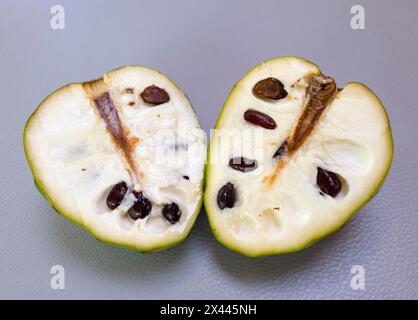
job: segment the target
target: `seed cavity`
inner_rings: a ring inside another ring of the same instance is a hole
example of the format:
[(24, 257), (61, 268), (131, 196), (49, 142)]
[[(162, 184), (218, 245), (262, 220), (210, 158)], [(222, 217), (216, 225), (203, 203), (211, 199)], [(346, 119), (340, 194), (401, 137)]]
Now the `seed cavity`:
[(248, 109), (244, 114), (244, 119), (248, 122), (255, 125), (271, 130), (275, 129), (277, 127), (276, 123), (273, 118), (266, 114), (252, 109)]
[(129, 94), (133, 94), (134, 93), (134, 89), (132, 88), (127, 88), (126, 87), (125, 92)]
[(166, 90), (154, 85), (151, 85), (144, 89), (144, 90), (140, 95), (144, 102), (153, 105), (159, 105), (167, 102), (171, 99), (166, 91)]
[(133, 219), (133, 220), (142, 219), (149, 215), (152, 209), (152, 205), (150, 201), (144, 196), (142, 192), (139, 192), (133, 191), (133, 193), (137, 200), (135, 201), (133, 205), (128, 211), (128, 213), (129, 217)]
[(106, 202), (107, 206), (112, 210), (116, 209), (120, 204), (123, 200), (128, 189), (127, 184), (123, 181), (122, 181), (113, 186), (107, 197)]
[(255, 170), (257, 167), (257, 161), (243, 157), (233, 157), (235, 158), (231, 158), (229, 162), (229, 166), (235, 170), (243, 172), (249, 172)]
[(219, 191), (217, 195), (217, 203), (220, 209), (222, 210), (226, 208), (233, 208), (235, 204), (236, 200), (236, 194), (234, 185), (230, 182), (229, 182), (223, 186)]
[(317, 184), (319, 187), (322, 193), (326, 194), (332, 197), (336, 197), (340, 192), (342, 188), (342, 184), (336, 173), (317, 167)]
[(179, 221), (179, 220), (181, 216), (181, 212), (177, 204), (173, 202), (173, 203), (168, 204), (164, 205), (163, 209), (162, 210), (162, 214), (163, 216), (169, 223), (174, 224)]
[(171, 144), (167, 145), (167, 147), (168, 149), (176, 152), (183, 151), (187, 151), (189, 146), (187, 144), (179, 143), (174, 143), (176, 144)]
[(266, 99), (277, 100), (285, 98), (288, 94), (284, 87), (283, 83), (277, 79), (272, 77), (270, 77), (256, 83), (252, 91), (254, 95), (258, 98), (262, 99)]

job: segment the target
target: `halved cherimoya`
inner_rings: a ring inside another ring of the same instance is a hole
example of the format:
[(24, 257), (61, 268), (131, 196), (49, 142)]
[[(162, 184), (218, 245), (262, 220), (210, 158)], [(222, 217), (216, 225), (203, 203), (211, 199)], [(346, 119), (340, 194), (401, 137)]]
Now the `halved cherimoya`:
[(161, 73), (146, 67), (130, 66), (113, 70), (99, 79), (90, 82), (70, 84), (56, 91), (44, 100), (27, 122), (24, 134), (24, 144), (27, 158), (38, 189), (58, 212), (85, 227), (100, 240), (145, 252), (159, 250), (182, 241), (188, 234), (200, 210), (203, 196), (202, 187), (206, 154), (206, 141), (190, 103), (186, 96), (174, 83)]
[(333, 78), (323, 75), (317, 66), (303, 59), (292, 57), (283, 57), (268, 61), (257, 66), (238, 82), (230, 94), (221, 112), (210, 145), (206, 175), (205, 206), (213, 232), (218, 240), (231, 249), (251, 257), (297, 251), (341, 227), (350, 217), (375, 195), (381, 186), (389, 169), (393, 155), (393, 146), (389, 120), (384, 108), (375, 94), (363, 84), (352, 82), (339, 90)]

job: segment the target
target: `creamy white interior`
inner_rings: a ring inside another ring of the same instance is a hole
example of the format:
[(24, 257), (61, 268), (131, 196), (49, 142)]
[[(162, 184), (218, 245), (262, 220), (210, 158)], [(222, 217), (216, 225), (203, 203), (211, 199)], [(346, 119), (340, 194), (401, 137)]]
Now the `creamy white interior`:
[[(118, 110), (121, 121), (130, 131), (128, 138), (138, 140), (132, 155), (138, 169), (138, 178), (131, 173), (122, 153), (118, 151), (103, 121), (80, 84), (73, 84), (59, 90), (46, 99), (31, 119), (26, 131), (25, 138), (26, 149), (37, 180), (48, 195), (56, 208), (74, 220), (86, 226), (98, 238), (143, 250), (151, 250), (166, 246), (182, 239), (186, 236), (194, 222), (201, 205), (203, 171), (206, 155), (206, 143), (198, 122), (190, 104), (183, 92), (161, 73), (151, 69), (140, 67), (125, 67), (106, 74), (103, 79)], [(153, 207), (151, 214), (143, 219), (133, 220), (125, 213), (134, 202), (132, 194), (128, 195), (119, 207), (112, 211), (106, 207), (106, 198), (111, 188), (120, 181), (125, 181), (129, 187), (141, 191), (151, 200)], [(139, 94), (151, 84), (167, 90), (171, 101), (157, 106), (151, 106), (144, 103)], [(182, 212), (180, 220), (174, 226), (164, 219), (161, 212), (163, 204), (177, 202)], [(126, 88), (133, 89), (133, 93), (126, 92)], [(188, 175), (189, 181), (182, 177)], [(134, 107), (128, 104), (134, 102)]]
[[(264, 180), (273, 173), (278, 160), (271, 157), (289, 135), (304, 105), (309, 79), (320, 72), (316, 66), (303, 60), (295, 58), (282, 58), (269, 61), (258, 66), (240, 81), (231, 93), (224, 107), (211, 141), (205, 198), (205, 204), (212, 227), (219, 240), (238, 251), (253, 256), (291, 251), (301, 248), (318, 238), (336, 229), (350, 217), (352, 213), (369, 199), (385, 175), (392, 157), (392, 145), (389, 124), (385, 111), (374, 94), (363, 85), (356, 83), (347, 84), (327, 108), (314, 131), (302, 147), (294, 154), (271, 187)], [(236, 139), (234, 148), (223, 147), (222, 143), (229, 132), (242, 132), (254, 126), (244, 120), (243, 113), (250, 108), (258, 110), (271, 116), (277, 123), (276, 130), (256, 129), (257, 133), (242, 139)], [(279, 101), (264, 101), (252, 95), (252, 87), (259, 81), (268, 77), (278, 78), (284, 85), (289, 96)], [(343, 188), (337, 197), (321, 196), (316, 181), (317, 167), (336, 172), (343, 182)], [(231, 182), (236, 186), (237, 201), (233, 209), (219, 209), (216, 198), (220, 188), (227, 182)], [(226, 161), (238, 155), (257, 160), (259, 166), (255, 171), (244, 173), (231, 169)], [(242, 148), (244, 142), (250, 142), (251, 147)]]

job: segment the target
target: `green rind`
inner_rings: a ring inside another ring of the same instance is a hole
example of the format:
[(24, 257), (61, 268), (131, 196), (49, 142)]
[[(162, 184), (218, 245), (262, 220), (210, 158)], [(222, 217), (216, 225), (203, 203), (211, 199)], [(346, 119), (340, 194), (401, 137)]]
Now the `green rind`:
[[(347, 84), (357, 84), (362, 86), (372, 94), (378, 102), (385, 114), (388, 127), (387, 136), (390, 143), (390, 157), (387, 168), (382, 178), (370, 194), (366, 201), (353, 210), (346, 219), (341, 222), (338, 226), (311, 239), (311, 240), (300, 246), (295, 247), (285, 251), (276, 251), (274, 250), (261, 253), (255, 253), (250, 250), (246, 250), (232, 245), (227, 241), (221, 238), (214, 226), (213, 218), (210, 212), (209, 195), (205, 191), (204, 198), (204, 205), (212, 232), (217, 241), (232, 251), (239, 253), (250, 258), (257, 258), (271, 255), (292, 253), (300, 251), (309, 247), (321, 239), (339, 230), (359, 211), (376, 195), (381, 188), (390, 170), (391, 164), (393, 160), (394, 146), (390, 123), (388, 115), (381, 101), (370, 88), (363, 84), (358, 82), (350, 82)], [(215, 126), (215, 130), (217, 128), (222, 117), (224, 110), (227, 105), (232, 94), (239, 83), (258, 67), (261, 63), (252, 68), (245, 76), (236, 83), (230, 92), (222, 108), (216, 123)], [(263, 63), (279, 59), (291, 58), (295, 58), (303, 60), (316, 66), (320, 71), (320, 68), (313, 63), (305, 59), (291, 56), (286, 56), (268, 60)], [(208, 181), (210, 167), (207, 163), (205, 173), (205, 180)], [(210, 154), (211, 144), (209, 144), (207, 159), (210, 159)]]
[[(184, 241), (188, 237), (201, 210), (203, 202), (204, 174), (200, 186), (200, 190), (202, 195), (193, 214), (194, 218), (190, 225), (189, 230), (180, 238), (175, 241), (171, 242), (146, 250), (137, 247), (137, 246), (113, 241), (100, 236), (94, 233), (94, 231), (85, 226), (82, 221), (79, 221), (59, 207), (49, 196), (45, 189), (46, 189), (37, 177), (37, 174), (32, 162), (26, 142), (26, 136), (27, 130), (36, 113), (47, 99), (54, 94), (67, 87), (72, 85), (83, 84), (79, 82), (75, 82), (61, 87), (50, 94), (42, 101), (30, 116), (25, 125), (23, 132), (23, 143), (25, 155), (32, 174), (34, 178), (34, 183), (37, 189), (55, 211), (62, 216), (72, 222), (82, 227), (86, 230), (97, 240), (103, 243), (144, 253), (151, 253), (160, 251), (174, 246)], [(160, 74), (166, 78), (176, 87), (182, 92), (190, 104), (194, 113), (196, 114), (192, 104), (190, 100), (184, 91), (170, 78), (158, 70), (148, 67), (137, 65), (132, 66), (121, 66), (106, 73), (127, 67), (146, 68), (154, 71)], [(200, 129), (201, 126), (196, 115), (196, 118)], [(204, 170), (206, 172), (206, 164)]]

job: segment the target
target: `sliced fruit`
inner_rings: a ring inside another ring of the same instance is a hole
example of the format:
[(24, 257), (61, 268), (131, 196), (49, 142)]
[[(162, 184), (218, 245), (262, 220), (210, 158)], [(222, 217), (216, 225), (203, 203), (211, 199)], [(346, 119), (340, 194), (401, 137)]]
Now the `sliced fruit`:
[(202, 199), (202, 187), (206, 150), (205, 136), (186, 96), (176, 85), (161, 73), (145, 67), (124, 67), (109, 72), (100, 79), (80, 84), (71, 84), (56, 91), (44, 100), (27, 122), (24, 134), (25, 150), (37, 187), (59, 213), (84, 226), (100, 240), (143, 251), (153, 251), (174, 245), (187, 236), (200, 210)]
[(382, 104), (369, 88), (359, 83), (349, 83), (342, 89), (337, 89), (334, 79), (323, 75), (317, 66), (305, 60), (293, 57), (284, 57), (267, 61), (257, 66), (238, 82), (228, 97), (219, 117), (210, 145), (206, 175), (205, 206), (213, 232), (218, 240), (231, 249), (251, 257), (297, 251), (341, 227), (351, 216), (376, 194), (382, 184), (391, 164), (393, 153), (393, 146), (389, 120)]

